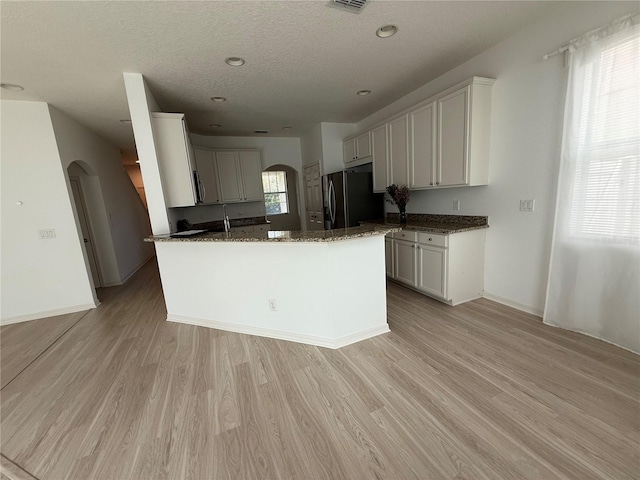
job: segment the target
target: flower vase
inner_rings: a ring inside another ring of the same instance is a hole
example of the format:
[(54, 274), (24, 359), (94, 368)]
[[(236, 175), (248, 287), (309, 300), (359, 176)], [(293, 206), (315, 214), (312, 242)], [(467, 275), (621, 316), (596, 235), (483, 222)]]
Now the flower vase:
[(400, 214), (400, 223), (402, 224), (406, 224), (407, 222), (407, 218), (406, 209), (404, 208), (399, 208)]

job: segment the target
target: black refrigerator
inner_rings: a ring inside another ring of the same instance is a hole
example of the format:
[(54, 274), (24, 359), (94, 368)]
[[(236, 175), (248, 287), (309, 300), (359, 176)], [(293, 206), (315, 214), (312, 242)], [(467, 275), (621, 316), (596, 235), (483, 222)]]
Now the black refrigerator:
[(371, 164), (369, 164), (323, 176), (324, 205), (325, 221), (325, 229), (334, 229), (358, 226), (360, 221), (384, 218), (384, 194), (373, 193), (373, 182), (371, 168)]

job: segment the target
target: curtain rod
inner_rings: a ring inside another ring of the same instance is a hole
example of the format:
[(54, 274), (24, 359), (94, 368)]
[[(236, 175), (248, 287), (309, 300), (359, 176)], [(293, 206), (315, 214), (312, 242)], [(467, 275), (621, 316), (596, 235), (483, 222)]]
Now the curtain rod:
[(542, 60), (547, 60), (552, 57), (565, 52), (569, 50), (574, 43), (584, 38), (592, 35), (602, 31), (608, 28), (612, 25), (617, 23), (626, 21), (628, 19), (633, 22), (637, 22), (640, 18), (640, 13), (636, 12), (628, 14), (613, 21), (603, 26), (594, 29), (587, 32), (580, 36), (575, 38), (570, 41), (565, 45), (551, 52), (544, 55)]

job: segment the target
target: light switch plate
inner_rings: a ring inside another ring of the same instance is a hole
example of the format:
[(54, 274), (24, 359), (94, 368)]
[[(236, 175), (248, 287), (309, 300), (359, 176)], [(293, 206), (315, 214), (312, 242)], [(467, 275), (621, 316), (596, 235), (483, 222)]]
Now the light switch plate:
[(56, 237), (55, 230), (53, 229), (40, 229), (42, 230), (38, 230), (38, 237), (41, 239), (52, 239)]
[(534, 212), (535, 204), (535, 200), (533, 199), (530, 199), (526, 200), (520, 200), (520, 211), (529, 213)]

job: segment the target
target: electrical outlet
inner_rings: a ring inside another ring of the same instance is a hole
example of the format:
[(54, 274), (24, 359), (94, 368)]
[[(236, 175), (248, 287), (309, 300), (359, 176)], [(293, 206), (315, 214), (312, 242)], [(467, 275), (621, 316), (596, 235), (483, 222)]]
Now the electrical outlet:
[(460, 201), (458, 200), (453, 200), (453, 210), (456, 211), (460, 210)]
[(269, 307), (271, 311), (277, 311), (277, 307), (276, 300), (274, 299), (269, 299)]
[(529, 199), (531, 200), (520, 200), (520, 211), (525, 212), (531, 213), (534, 212), (535, 204), (535, 200), (533, 199)]
[(55, 230), (53, 229), (41, 229), (43, 230), (38, 230), (38, 237), (41, 239), (51, 239), (56, 238)]

